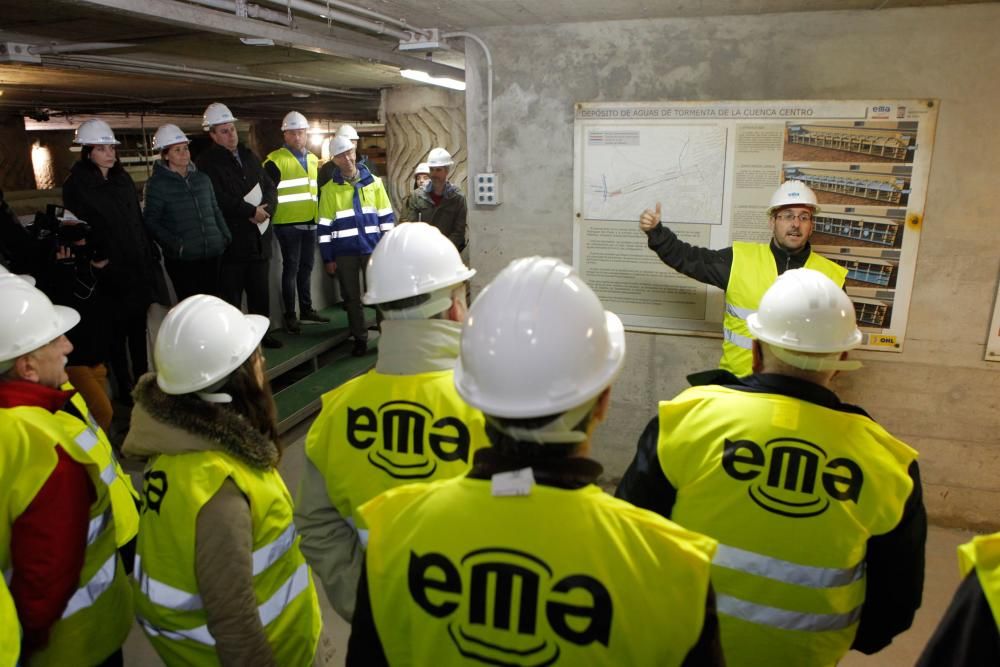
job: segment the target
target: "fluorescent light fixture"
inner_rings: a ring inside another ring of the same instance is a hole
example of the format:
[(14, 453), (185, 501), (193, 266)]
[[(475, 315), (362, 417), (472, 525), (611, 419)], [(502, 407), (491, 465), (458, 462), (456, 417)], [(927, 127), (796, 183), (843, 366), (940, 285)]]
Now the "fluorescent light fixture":
[(466, 89), (465, 83), (448, 77), (434, 77), (425, 72), (417, 70), (404, 69), (400, 71), (400, 75), (405, 78), (420, 82), (444, 87), (456, 90), (463, 91)]

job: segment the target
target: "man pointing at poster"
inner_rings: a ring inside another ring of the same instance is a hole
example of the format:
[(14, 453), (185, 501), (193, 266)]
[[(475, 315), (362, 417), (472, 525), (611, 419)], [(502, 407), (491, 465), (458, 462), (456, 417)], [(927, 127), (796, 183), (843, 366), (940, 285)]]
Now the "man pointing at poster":
[(751, 339), (745, 318), (757, 309), (761, 297), (779, 275), (788, 270), (804, 267), (820, 271), (842, 287), (847, 273), (846, 269), (812, 251), (809, 241), (814, 229), (814, 214), (819, 210), (815, 193), (801, 181), (790, 180), (781, 184), (771, 197), (768, 213), (772, 238), (769, 244), (736, 242), (730, 247), (717, 250), (691, 245), (679, 239), (676, 234), (661, 223), (661, 205), (658, 201), (654, 210), (645, 209), (640, 218), (640, 229), (647, 234), (649, 248), (656, 252), (662, 261), (677, 272), (725, 291), (724, 340), (720, 367), (739, 377), (752, 373)]

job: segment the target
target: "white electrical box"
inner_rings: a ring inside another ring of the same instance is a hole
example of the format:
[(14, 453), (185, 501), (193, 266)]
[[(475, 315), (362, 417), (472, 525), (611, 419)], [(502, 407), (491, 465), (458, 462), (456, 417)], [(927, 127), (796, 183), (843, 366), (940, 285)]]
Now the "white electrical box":
[(500, 173), (482, 173), (476, 175), (473, 184), (476, 205), (495, 206), (501, 204), (500, 193)]

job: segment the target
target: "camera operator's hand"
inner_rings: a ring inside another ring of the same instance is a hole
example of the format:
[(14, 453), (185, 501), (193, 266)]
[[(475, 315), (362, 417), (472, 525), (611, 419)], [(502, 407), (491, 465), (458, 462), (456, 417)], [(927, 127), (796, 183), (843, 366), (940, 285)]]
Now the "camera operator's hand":
[(68, 246), (59, 245), (55, 255), (56, 262), (71, 263), (74, 261), (74, 255), (72, 249)]
[(106, 267), (109, 263), (109, 259), (105, 259), (98, 261), (90, 261), (91, 266), (97, 269), (102, 269)]

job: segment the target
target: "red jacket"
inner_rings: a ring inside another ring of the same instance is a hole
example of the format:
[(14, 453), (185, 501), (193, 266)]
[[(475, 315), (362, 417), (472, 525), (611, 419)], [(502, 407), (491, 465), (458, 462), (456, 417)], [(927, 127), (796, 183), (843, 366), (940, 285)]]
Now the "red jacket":
[[(11, 572), (10, 589), (24, 634), (22, 648), (25, 657), (47, 643), (50, 628), (60, 617), (78, 585), (85, 553), (90, 507), (96, 500), (96, 491), (84, 466), (72, 459), (57, 445), (58, 464), (26, 510), (14, 521), (11, 532)], [(22, 381), (1, 381), (0, 386), (0, 409), (29, 405), (42, 407), (54, 413), (64, 407), (75, 392), (66, 392), (35, 383)]]

